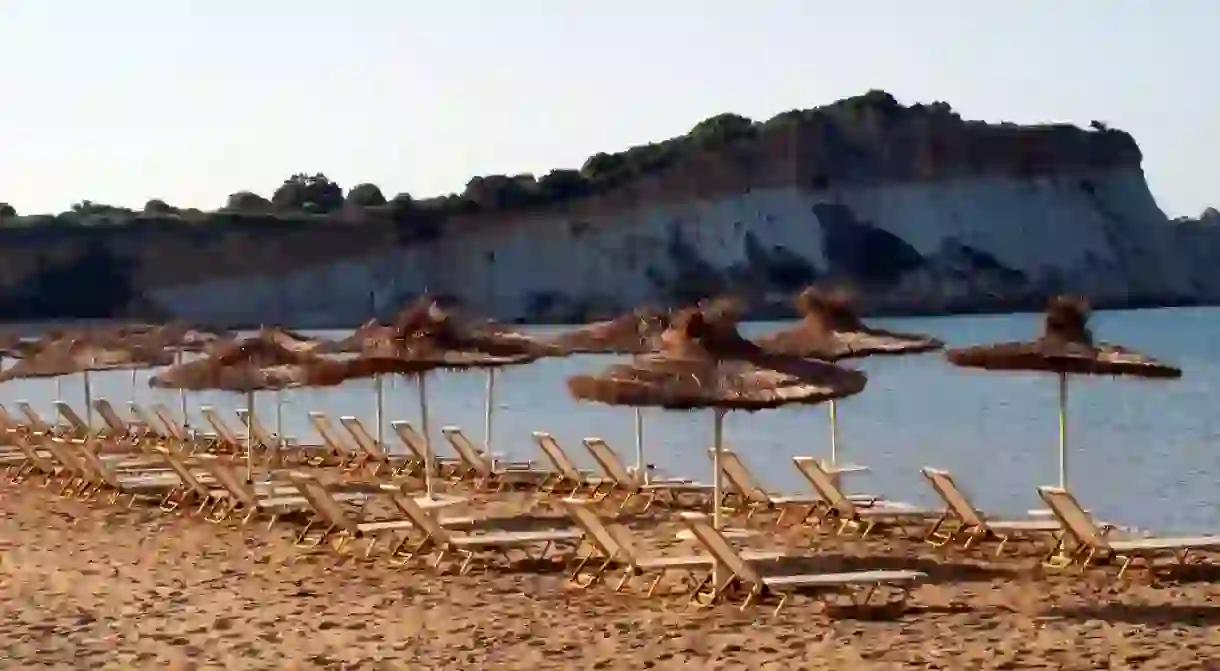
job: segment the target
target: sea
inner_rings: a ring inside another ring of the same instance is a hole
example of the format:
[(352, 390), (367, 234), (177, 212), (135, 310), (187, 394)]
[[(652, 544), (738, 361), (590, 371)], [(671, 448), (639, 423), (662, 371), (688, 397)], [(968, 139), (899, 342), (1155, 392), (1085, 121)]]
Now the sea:
[[(1105, 377), (1072, 377), (1068, 388), (1068, 485), (1085, 507), (1107, 521), (1156, 532), (1220, 532), (1220, 311), (1216, 307), (1095, 312), (1090, 322), (1097, 339), (1137, 349), (1185, 370), (1181, 380), (1163, 381)], [(978, 507), (993, 515), (1018, 515), (1042, 507), (1035, 488), (1058, 483), (1058, 385), (1055, 375), (976, 371), (954, 368), (939, 354), (868, 359), (852, 364), (870, 375), (865, 392), (838, 403), (839, 460), (867, 466), (868, 471), (847, 476), (848, 489), (931, 506), (938, 502), (919, 471), (924, 465), (950, 470)], [(594, 467), (580, 440), (593, 435), (607, 440), (628, 464), (635, 461), (635, 419), (633, 410), (573, 401), (563, 382), (569, 375), (598, 370), (623, 358), (597, 355), (548, 360), (497, 372), (493, 398), (492, 449), (514, 459), (541, 459), (531, 433), (544, 430), (555, 436), (579, 464)], [(826, 405), (728, 414), (725, 424), (725, 446), (739, 453), (762, 482), (776, 493), (809, 493), (793, 462), (794, 455), (829, 456), (830, 424)], [(267, 426), (306, 443), (318, 443), (306, 416), (312, 410), (359, 417), (371, 431), (376, 426), (375, 393), (372, 381), (354, 381), (338, 388), (260, 392), (255, 398), (256, 413)], [(712, 412), (643, 411), (645, 460), (664, 473), (711, 482)], [(485, 440), (487, 376), (483, 371), (429, 375), (426, 387), (430, 431), (439, 454), (448, 449), (440, 435), (441, 426), (457, 425), (472, 439)], [(876, 326), (933, 334), (954, 346), (1033, 338), (1041, 330), (1040, 314), (1008, 314), (872, 320)], [(176, 411), (181, 407), (178, 392), (150, 388), (146, 382), (155, 371), (91, 373), (91, 392), (123, 408), (127, 402), (162, 403)], [(26, 400), (50, 418), (56, 396), (84, 412), (83, 376), (16, 380), (0, 385), (0, 403)], [(386, 440), (393, 446), (389, 421), (403, 419), (420, 426), (419, 387), (404, 377), (384, 382), (383, 423)], [(241, 428), (232, 411), (247, 405), (246, 396), (207, 391), (186, 396), (189, 425), (204, 427), (198, 408), (207, 404), (226, 411), (235, 428)], [(788, 322), (743, 324), (746, 337), (786, 327)], [(309, 335), (343, 337), (344, 331), (315, 331)], [(539, 333), (555, 333), (559, 327), (528, 327)]]

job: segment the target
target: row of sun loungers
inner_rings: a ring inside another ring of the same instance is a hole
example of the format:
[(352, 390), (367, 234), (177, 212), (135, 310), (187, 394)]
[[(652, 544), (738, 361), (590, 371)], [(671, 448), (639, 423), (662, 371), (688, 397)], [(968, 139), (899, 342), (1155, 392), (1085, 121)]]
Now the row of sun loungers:
[[(700, 513), (681, 512), (681, 523), (703, 551), (681, 556), (655, 556), (641, 549), (629, 528), (616, 519), (630, 501), (643, 499), (645, 511), (655, 504), (674, 506), (710, 498), (710, 486), (678, 478), (643, 479), (628, 470), (606, 442), (592, 437), (583, 442), (602, 474), (579, 469), (557, 440), (542, 432), (534, 436), (548, 469), (526, 462), (493, 461), (454, 426), (442, 431), (456, 457), (432, 460), (435, 472), (450, 481), (493, 494), (509, 488), (528, 489), (558, 505), (571, 523), (568, 527), (521, 531), (474, 517), (445, 514), (468, 499), (454, 496), (426, 497), (411, 489), (428, 456), (422, 438), (408, 422), (393, 422), (394, 434), (407, 453), (390, 453), (354, 417), (340, 417), (341, 432), (320, 412), (309, 416), (324, 443), (304, 465), (332, 465), (345, 475), (360, 474), (360, 482), (332, 483), (303, 468), (275, 469), (255, 483), (242, 475), (238, 453), (214, 454), (161, 413), (134, 411), (134, 421), (125, 421), (101, 398), (94, 404), (106, 427), (91, 434), (71, 409), (59, 408), (65, 428), (42, 422), (27, 404), (16, 406), (30, 421), (18, 424), (0, 407), (3, 437), (0, 460), (14, 483), (39, 475), (62, 495), (129, 505), (146, 498), (168, 512), (192, 512), (213, 523), (247, 523), (262, 514), (271, 528), (285, 513), (307, 513), (310, 519), (293, 541), (301, 549), (328, 547), (346, 556), (354, 543), (364, 542), (363, 556), (372, 557), (381, 546), (390, 562), (403, 565), (428, 555), (432, 568), (467, 573), (481, 557), (519, 551), (536, 560), (557, 551), (576, 562), (570, 581), (585, 588), (618, 574), (615, 590), (625, 589), (635, 577), (651, 575), (646, 594), (653, 595), (665, 576), (677, 572), (687, 576), (690, 601), (703, 604), (740, 594), (743, 608), (764, 596), (779, 595), (778, 612), (793, 589), (855, 594), (857, 585), (870, 597), (881, 587), (892, 588), (899, 601), (924, 575), (916, 571), (865, 571), (805, 574), (786, 572), (775, 562), (793, 554), (741, 551)], [(1132, 563), (1168, 553), (1184, 562), (1189, 553), (1220, 548), (1220, 537), (1130, 538), (1096, 522), (1068, 491), (1043, 487), (1038, 492), (1053, 514), (1050, 519), (994, 520), (979, 511), (947, 472), (929, 468), (922, 473), (946, 507), (940, 512), (842, 491), (833, 471), (814, 458), (795, 457), (794, 464), (810, 485), (809, 493), (777, 494), (766, 490), (736, 453), (726, 451), (720, 457), (729, 510), (747, 523), (761, 512), (778, 512), (774, 524), (786, 519), (865, 537), (879, 529), (918, 530), (929, 544), (942, 548), (970, 548), (994, 540), (998, 556), (1010, 541), (1027, 540), (1045, 545), (1044, 565), (1052, 568), (1087, 567), (1102, 560), (1117, 559), (1122, 576)], [(217, 432), (205, 440), (239, 449), (247, 442), (211, 410), (203, 414)], [(261, 449), (273, 449), (279, 439), (251, 422), (251, 438)], [(374, 498), (388, 503), (392, 514), (370, 517)]]

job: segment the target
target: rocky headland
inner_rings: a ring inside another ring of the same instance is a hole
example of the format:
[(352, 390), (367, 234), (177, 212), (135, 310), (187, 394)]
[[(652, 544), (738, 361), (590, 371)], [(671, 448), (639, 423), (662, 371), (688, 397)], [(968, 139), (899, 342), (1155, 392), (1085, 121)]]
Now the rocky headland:
[(179, 318), (212, 324), (245, 325), (276, 322), (305, 327), (348, 326), (425, 291), (456, 296), (480, 313), (506, 321), (561, 321), (604, 315), (640, 304), (669, 305), (727, 291), (749, 296), (761, 315), (781, 315), (791, 292), (818, 279), (852, 283), (874, 312), (928, 313), (1040, 307), (1047, 295), (1072, 291), (1104, 307), (1212, 303), (1220, 297), (1220, 218), (1213, 209), (1198, 219), (1169, 219), (1158, 207), (1143, 176), (1140, 149), (1131, 135), (1095, 122), (1087, 129), (1061, 124), (1032, 126), (964, 120), (945, 102), (905, 106), (883, 91), (874, 91), (822, 107), (784, 112), (762, 123), (729, 113), (703, 120), (683, 136), (590, 157), (579, 169), (556, 169), (545, 175), (477, 176), (458, 194), (418, 200), (405, 193), (387, 199), (376, 185), (362, 184), (346, 191), (323, 175), (293, 175), (268, 198), (249, 192), (236, 193), (217, 211), (183, 210), (153, 199), (139, 212), (85, 201), (61, 215), (22, 216), (0, 203), (0, 307), (10, 320), (104, 317)]

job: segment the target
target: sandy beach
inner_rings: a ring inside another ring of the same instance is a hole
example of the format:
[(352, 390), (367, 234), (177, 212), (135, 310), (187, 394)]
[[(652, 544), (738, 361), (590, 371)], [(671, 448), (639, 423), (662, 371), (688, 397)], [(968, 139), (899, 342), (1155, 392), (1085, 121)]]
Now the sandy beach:
[[(346, 560), (328, 551), (303, 552), (292, 546), (292, 522), (265, 533), (260, 527), (223, 526), (141, 505), (129, 509), (59, 498), (33, 484), (4, 484), (0, 493), (0, 652), (12, 668), (385, 669), (453, 668), (864, 669), (928, 668), (1165, 669), (1214, 668), (1220, 656), (1220, 592), (1211, 566), (1191, 566), (1153, 582), (1146, 575), (1121, 585), (1108, 573), (1040, 576), (1030, 552), (993, 563), (976, 555), (941, 557), (921, 543), (890, 537), (852, 541), (804, 532), (756, 535), (751, 545), (816, 548), (812, 564), (824, 570), (907, 566), (928, 572), (930, 580), (914, 592), (908, 612), (896, 618), (829, 617), (815, 599), (798, 598), (773, 620), (767, 604), (740, 613), (734, 605), (692, 610), (682, 595), (653, 598), (613, 592), (602, 584), (581, 592), (566, 585), (563, 567), (490, 565), (465, 577), (439, 576), (417, 566), (395, 567), (382, 560)], [(655, 548), (673, 548), (676, 526), (663, 513), (635, 525)]]

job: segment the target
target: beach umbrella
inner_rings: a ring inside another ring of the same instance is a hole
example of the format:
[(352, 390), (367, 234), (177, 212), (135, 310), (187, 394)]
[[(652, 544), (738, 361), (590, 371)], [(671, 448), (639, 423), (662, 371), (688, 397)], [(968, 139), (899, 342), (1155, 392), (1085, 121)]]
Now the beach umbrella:
[[(888, 331), (865, 325), (856, 311), (854, 300), (846, 291), (809, 287), (797, 295), (796, 306), (801, 318), (796, 326), (756, 338), (759, 346), (773, 353), (817, 359), (829, 362), (883, 355), (890, 356), (926, 353), (942, 349), (945, 345), (942, 341), (927, 335)], [(837, 402), (832, 399), (828, 404), (830, 423), (830, 465), (838, 463), (838, 423)]]
[[(608, 354), (631, 355), (647, 353), (659, 349), (659, 338), (669, 323), (669, 312), (646, 307), (642, 307), (609, 320), (594, 322), (565, 331), (552, 339), (550, 343), (570, 354)], [(644, 462), (644, 429), (642, 409), (638, 407), (634, 409), (635, 427), (636, 472), (642, 474), (644, 481), (648, 481), (648, 472)]]
[(722, 475), (719, 458), (723, 450), (723, 418), (729, 410), (753, 411), (790, 405), (815, 404), (860, 393), (865, 387), (866, 375), (812, 359), (768, 353), (738, 334), (732, 314), (710, 307), (684, 309), (676, 314), (662, 337), (660, 350), (635, 357), (631, 362), (610, 366), (601, 373), (569, 377), (567, 382), (570, 393), (577, 399), (619, 406), (647, 406), (681, 410), (712, 409), (713, 419), (714, 496), (714, 525), (721, 528)]
[[(310, 348), (310, 352), (330, 354), (358, 354), (378, 338), (392, 337), (393, 326), (381, 323), (375, 318), (366, 321), (350, 335), (342, 339), (319, 341)], [(372, 375), (375, 393), (375, 431), (377, 443), (382, 444), (384, 440), (384, 397), (383, 376), (379, 374)]]
[(425, 479), (428, 496), (433, 494), (433, 463), (426, 388), (427, 374), (438, 369), (459, 371), (476, 369), (490, 371), (506, 366), (529, 363), (558, 351), (530, 338), (500, 328), (467, 326), (434, 302), (420, 302), (400, 315), (394, 326), (381, 330), (366, 340), (360, 354), (351, 358), (324, 362), (311, 367), (307, 380), (312, 385), (336, 385), (348, 380), (394, 374), (413, 376), (419, 387), (421, 428), (426, 456)]
[(22, 378), (55, 377), (82, 372), (86, 421), (92, 427), (92, 399), (90, 373), (94, 371), (122, 370), (159, 367), (172, 363), (173, 358), (170, 352), (150, 344), (125, 340), (113, 332), (82, 333), (44, 344), (36, 353), (20, 361), (0, 375), (0, 381)]
[[(255, 421), (255, 391), (276, 391), (304, 385), (306, 368), (322, 360), (321, 356), (299, 347), (288, 346), (272, 329), (262, 329), (254, 336), (213, 346), (210, 353), (201, 358), (173, 366), (152, 377), (149, 382), (152, 387), (181, 389), (193, 391), (216, 390), (244, 394), (247, 398), (247, 478), (253, 480), (253, 434), (251, 430)], [(282, 425), (281, 408), (277, 407), (277, 427)]]
[(1176, 379), (1181, 377), (1182, 370), (1121, 346), (1095, 341), (1088, 325), (1089, 308), (1084, 301), (1065, 297), (1055, 297), (1050, 303), (1046, 311), (1042, 336), (1032, 341), (1002, 343), (948, 350), (947, 358), (953, 365), (997, 371), (1047, 372), (1057, 374), (1059, 382), (1059, 485), (1066, 489), (1068, 478), (1067, 454), (1068, 446), (1067, 424), (1068, 380), (1069, 375), (1105, 375), (1160, 379)]

